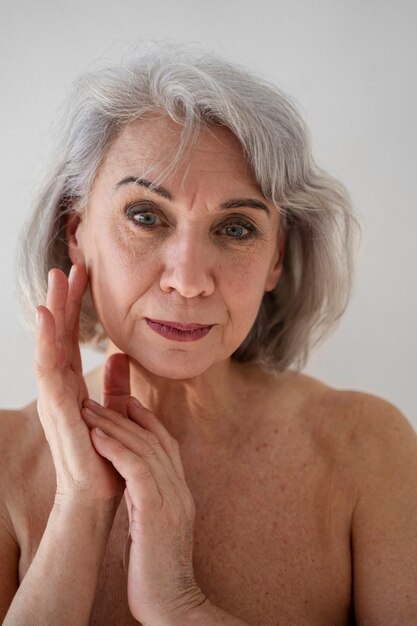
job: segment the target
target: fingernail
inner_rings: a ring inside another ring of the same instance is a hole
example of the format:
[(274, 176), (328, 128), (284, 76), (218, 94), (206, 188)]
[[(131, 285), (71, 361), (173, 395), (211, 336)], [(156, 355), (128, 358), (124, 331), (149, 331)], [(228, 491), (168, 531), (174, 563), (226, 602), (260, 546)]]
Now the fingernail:
[(142, 404), (140, 403), (138, 399), (132, 396), (131, 395), (131, 400), (135, 406), (136, 405), (139, 408), (144, 408)]
[(97, 418), (97, 414), (95, 412), (88, 408), (83, 409), (86, 416), (92, 418)]
[(109, 436), (107, 435), (99, 428), (95, 428), (96, 434), (100, 436), (101, 437), (106, 438)]

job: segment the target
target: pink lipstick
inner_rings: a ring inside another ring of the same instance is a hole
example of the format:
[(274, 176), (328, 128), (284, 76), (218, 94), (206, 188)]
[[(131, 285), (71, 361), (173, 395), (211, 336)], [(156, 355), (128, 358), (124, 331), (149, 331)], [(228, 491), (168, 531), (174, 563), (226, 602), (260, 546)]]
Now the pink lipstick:
[(196, 341), (206, 336), (214, 325), (191, 324), (184, 324), (177, 322), (170, 321), (156, 320), (145, 318), (147, 325), (155, 332), (167, 339), (184, 342)]

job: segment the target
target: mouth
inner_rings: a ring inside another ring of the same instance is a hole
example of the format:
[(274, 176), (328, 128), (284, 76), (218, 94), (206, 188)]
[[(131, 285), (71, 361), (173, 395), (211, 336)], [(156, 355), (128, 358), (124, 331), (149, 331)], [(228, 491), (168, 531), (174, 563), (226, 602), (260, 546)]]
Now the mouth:
[(191, 324), (184, 324), (179, 322), (173, 321), (156, 320), (148, 318), (144, 318), (149, 328), (158, 334), (168, 339), (175, 341), (196, 341), (206, 336), (215, 325)]

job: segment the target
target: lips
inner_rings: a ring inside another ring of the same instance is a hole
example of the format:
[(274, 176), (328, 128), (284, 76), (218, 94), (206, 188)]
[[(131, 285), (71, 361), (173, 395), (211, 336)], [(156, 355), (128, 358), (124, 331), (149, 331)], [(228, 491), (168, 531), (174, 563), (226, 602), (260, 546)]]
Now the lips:
[(187, 331), (193, 330), (197, 329), (208, 328), (212, 326), (212, 324), (185, 324), (178, 322), (172, 321), (168, 321), (146, 318), (146, 320), (152, 323), (180, 330)]
[(208, 334), (213, 327), (213, 325), (193, 324), (185, 324), (174, 321), (156, 320), (148, 318), (145, 318), (147, 326), (154, 332), (168, 340), (178, 342), (192, 342), (200, 340)]

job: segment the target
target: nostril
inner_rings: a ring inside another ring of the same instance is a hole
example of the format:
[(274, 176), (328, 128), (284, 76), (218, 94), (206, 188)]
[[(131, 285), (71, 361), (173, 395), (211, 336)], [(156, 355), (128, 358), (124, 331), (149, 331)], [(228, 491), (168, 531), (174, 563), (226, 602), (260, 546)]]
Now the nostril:
[(203, 267), (191, 261), (188, 260), (183, 263), (177, 263), (169, 270), (164, 271), (161, 277), (160, 284), (162, 290), (168, 292), (175, 290), (182, 296), (188, 298), (211, 294), (214, 288), (214, 282), (211, 274), (207, 271), (207, 267)]

